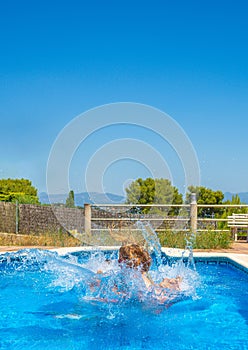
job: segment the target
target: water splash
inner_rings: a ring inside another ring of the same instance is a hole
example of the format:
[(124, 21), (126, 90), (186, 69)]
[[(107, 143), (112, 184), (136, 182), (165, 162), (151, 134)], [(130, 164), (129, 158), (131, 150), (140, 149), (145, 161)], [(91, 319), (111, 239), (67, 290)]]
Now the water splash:
[[(81, 303), (87, 303), (104, 309), (109, 318), (113, 318), (117, 315), (121, 314), (121, 304), (140, 302), (148, 307), (155, 308), (159, 305), (167, 305), (183, 299), (187, 297), (195, 298), (196, 295), (195, 290), (197, 283), (197, 273), (183, 264), (182, 259), (171, 266), (160, 264), (159, 269), (150, 271), (150, 275), (155, 283), (159, 283), (165, 278), (174, 278), (178, 275), (182, 277), (181, 291), (168, 292), (163, 300), (156, 289), (147, 290), (142, 279), (141, 274), (138, 270), (133, 270), (129, 268), (121, 267), (118, 261), (116, 251), (111, 254), (97, 250), (90, 252), (85, 252), (75, 255), (67, 255), (63, 257), (54, 252), (34, 249), (32, 250), (24, 250), (14, 253), (9, 253), (0, 257), (1, 267), (1, 273), (10, 274), (17, 277), (20, 272), (23, 276), (27, 276), (36, 283), (36, 288), (43, 288), (47, 289), (49, 293), (59, 293), (63, 294), (72, 292), (77, 296)], [(161, 261), (161, 247), (157, 245), (153, 252), (156, 252), (158, 261)], [(42, 283), (37, 283), (37, 274), (42, 276)], [(150, 238), (150, 245), (152, 241)]]
[(196, 270), (194, 259), (193, 252), (193, 248), (195, 241), (195, 233), (191, 232), (186, 236), (186, 240), (185, 253), (187, 250), (188, 254), (187, 265), (188, 267), (193, 269)]
[(153, 254), (155, 255), (156, 263), (157, 267), (161, 265), (162, 263), (162, 257), (161, 259), (162, 252), (161, 245), (159, 240), (155, 231), (149, 222), (144, 223), (140, 221), (139, 220), (136, 224), (138, 228), (139, 229), (140, 229), (144, 238), (146, 242), (148, 251), (151, 255)]

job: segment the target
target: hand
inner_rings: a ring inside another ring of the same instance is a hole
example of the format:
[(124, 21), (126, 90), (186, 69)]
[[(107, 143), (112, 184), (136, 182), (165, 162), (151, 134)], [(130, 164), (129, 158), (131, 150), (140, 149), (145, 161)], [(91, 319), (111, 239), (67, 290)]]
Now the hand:
[(178, 276), (175, 278), (170, 278), (172, 279), (166, 278), (164, 278), (162, 282), (159, 285), (161, 286), (159, 287), (171, 289), (180, 290), (180, 284), (182, 280), (182, 277)]

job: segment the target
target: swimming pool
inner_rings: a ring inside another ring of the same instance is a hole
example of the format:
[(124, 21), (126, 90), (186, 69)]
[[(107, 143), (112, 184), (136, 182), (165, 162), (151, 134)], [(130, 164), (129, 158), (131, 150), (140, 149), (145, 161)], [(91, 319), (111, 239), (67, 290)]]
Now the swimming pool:
[[(105, 269), (111, 273), (111, 261), (99, 254), (93, 257), (88, 253), (78, 254), (62, 258), (51, 252), (32, 250), (4, 255), (0, 257), (0, 349), (159, 349), (209, 349), (213, 350), (226, 349), (248, 349), (248, 274), (236, 268), (226, 260), (215, 259), (196, 262), (196, 270), (201, 279), (191, 279), (196, 282), (195, 291), (191, 290), (188, 296), (169, 307), (143, 302), (135, 299), (124, 302), (113, 303), (109, 302), (103, 303), (82, 298), (86, 287), (83, 280), (91, 277), (91, 271), (97, 268), (95, 261), (99, 264), (106, 264)], [(177, 265), (177, 269), (181, 269), (184, 274), (191, 273), (188, 269)], [(115, 259), (115, 253), (109, 253), (108, 258)], [(172, 274), (174, 267), (169, 266), (169, 270)], [(193, 271), (191, 277), (197, 275)]]

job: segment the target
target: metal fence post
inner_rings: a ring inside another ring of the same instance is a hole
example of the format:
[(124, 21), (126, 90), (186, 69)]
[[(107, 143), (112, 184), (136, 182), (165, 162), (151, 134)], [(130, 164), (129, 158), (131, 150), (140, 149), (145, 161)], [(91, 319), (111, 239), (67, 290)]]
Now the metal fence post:
[(191, 230), (195, 235), (197, 231), (197, 207), (196, 194), (194, 193), (191, 194), (190, 212), (190, 226)]
[(92, 205), (84, 203), (84, 212), (85, 224), (84, 222), (85, 226), (85, 233), (88, 235), (92, 234), (91, 233), (91, 206)]

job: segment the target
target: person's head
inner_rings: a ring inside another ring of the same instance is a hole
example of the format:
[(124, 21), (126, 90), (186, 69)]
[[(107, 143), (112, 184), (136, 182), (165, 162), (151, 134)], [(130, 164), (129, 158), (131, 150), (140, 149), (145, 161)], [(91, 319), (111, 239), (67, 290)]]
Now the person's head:
[(136, 244), (127, 244), (129, 245), (122, 246), (119, 250), (119, 257), (118, 262), (121, 263), (125, 263), (126, 266), (132, 268), (136, 269), (140, 269), (141, 272), (148, 272), (151, 264), (152, 260), (148, 252), (140, 246)]

